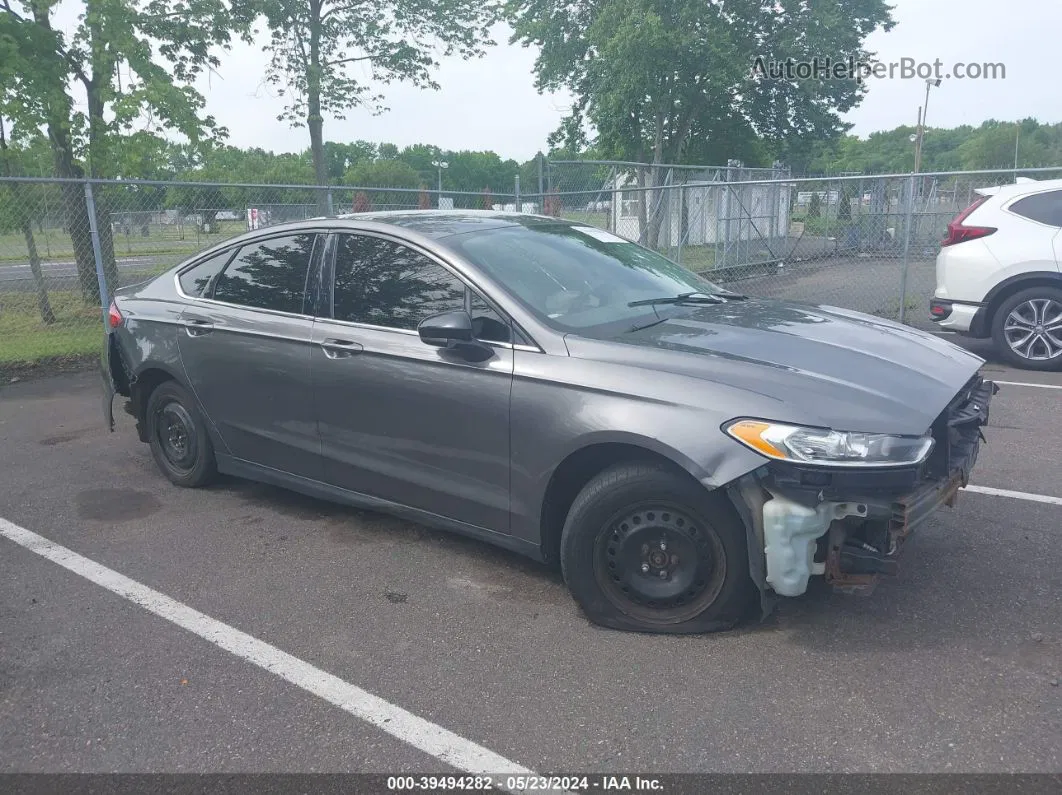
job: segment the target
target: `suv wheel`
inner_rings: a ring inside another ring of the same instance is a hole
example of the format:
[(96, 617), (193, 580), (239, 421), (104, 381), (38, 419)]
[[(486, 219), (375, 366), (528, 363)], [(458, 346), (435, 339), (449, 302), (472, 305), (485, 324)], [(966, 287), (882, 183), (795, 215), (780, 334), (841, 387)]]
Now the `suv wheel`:
[(746, 531), (724, 495), (710, 493), (689, 477), (654, 464), (632, 463), (613, 467), (591, 480), (572, 504), (561, 538), (561, 563), (566, 585), (591, 621), (610, 628), (656, 633), (699, 633), (730, 629), (747, 616), (756, 590), (749, 574)]
[(150, 394), (146, 409), (146, 421), (151, 451), (158, 467), (167, 478), (176, 485), (184, 487), (199, 487), (211, 481), (216, 473), (216, 463), (213, 449), (205, 426), (190, 394), (175, 381), (165, 381)]
[(1022, 368), (1036, 370), (1062, 370), (1062, 289), (1047, 287), (1038, 287), (1023, 291), (1007, 299), (993, 317), (993, 340), (998, 350), (1008, 362)]

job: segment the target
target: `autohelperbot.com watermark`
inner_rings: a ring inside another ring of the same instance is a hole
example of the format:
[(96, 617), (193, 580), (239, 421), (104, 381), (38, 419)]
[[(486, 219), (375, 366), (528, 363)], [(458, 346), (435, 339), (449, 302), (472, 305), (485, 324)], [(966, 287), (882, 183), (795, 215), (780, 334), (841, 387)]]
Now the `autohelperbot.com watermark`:
[(940, 58), (933, 61), (919, 61), (914, 58), (902, 58), (896, 61), (867, 60), (854, 57), (815, 57), (809, 60), (789, 58), (781, 60), (759, 56), (752, 65), (753, 78), (782, 81), (807, 80), (847, 80), (859, 83), (874, 79), (889, 80), (1003, 80), (1007, 77), (1006, 65), (998, 62), (959, 62), (948, 65)]

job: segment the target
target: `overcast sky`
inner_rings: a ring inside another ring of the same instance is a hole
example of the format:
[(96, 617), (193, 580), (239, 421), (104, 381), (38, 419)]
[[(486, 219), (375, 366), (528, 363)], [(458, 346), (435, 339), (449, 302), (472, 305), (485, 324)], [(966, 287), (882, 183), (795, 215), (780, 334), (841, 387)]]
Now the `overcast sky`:
[[(897, 25), (891, 32), (873, 35), (867, 46), (885, 63), (907, 57), (930, 63), (940, 57), (948, 71), (954, 63), (1004, 63), (1006, 80), (950, 80), (933, 92), (928, 119), (930, 126), (976, 125), (991, 117), (1007, 121), (1031, 116), (1050, 123), (1062, 121), (1056, 54), (1062, 44), (1062, 4), (1055, 0), (894, 0)], [(440, 91), (425, 91), (401, 85), (385, 87), (389, 111), (378, 117), (354, 110), (345, 121), (325, 120), (325, 139), (387, 141), (403, 146), (419, 142), (435, 144), (445, 149), (494, 150), (503, 156), (522, 160), (545, 148), (545, 137), (556, 128), (567, 107), (567, 97), (537, 94), (532, 74), (533, 51), (507, 43), (508, 30), (500, 27), (495, 37), (499, 44), (482, 59), (469, 62), (446, 60), (437, 74)], [(241, 147), (257, 146), (278, 151), (302, 150), (308, 146), (308, 132), (275, 120), (282, 103), (262, 80), (266, 58), (255, 46), (239, 45), (223, 58), (221, 73), (201, 85), (209, 111), (230, 130), (230, 143)], [(917, 110), (924, 97), (924, 82), (917, 80), (873, 80), (867, 98), (848, 118), (859, 135), (916, 122)]]

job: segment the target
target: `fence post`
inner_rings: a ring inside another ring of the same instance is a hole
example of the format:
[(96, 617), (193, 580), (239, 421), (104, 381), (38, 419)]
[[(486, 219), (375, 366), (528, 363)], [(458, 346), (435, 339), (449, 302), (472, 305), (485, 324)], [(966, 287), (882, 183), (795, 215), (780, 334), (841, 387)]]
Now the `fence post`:
[(103, 266), (103, 258), (96, 215), (96, 211), (91, 182), (86, 181), (84, 185), (85, 198), (96, 272), (100, 294), (102, 313), (102, 320), (106, 325), (108, 309), (110, 303)]
[(520, 214), (521, 211), (520, 179), (519, 174), (516, 174), (514, 181), (515, 203), (515, 211)]
[(911, 236), (914, 208), (915, 175), (911, 174), (907, 187), (908, 193), (905, 214), (904, 231), (905, 239), (904, 243), (900, 295), (899, 320), (901, 324), (905, 322), (906, 306), (906, 295), (911, 242)]
[(334, 206), (333, 191), (329, 190), (327, 194), (327, 206), (328, 216), (331, 217), (335, 215)]
[(538, 192), (541, 198), (544, 194), (544, 173), (543, 163), (545, 158), (545, 154), (539, 153), (538, 164)]

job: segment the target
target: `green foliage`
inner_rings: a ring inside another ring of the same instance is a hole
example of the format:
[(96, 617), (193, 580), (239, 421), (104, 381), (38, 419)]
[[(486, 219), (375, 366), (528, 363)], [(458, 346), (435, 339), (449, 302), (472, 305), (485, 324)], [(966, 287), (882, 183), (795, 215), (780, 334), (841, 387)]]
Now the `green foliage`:
[[(1018, 165), (1023, 168), (1048, 167), (1062, 164), (1062, 124), (1044, 125), (1032, 118), (1019, 122), (987, 121), (978, 127), (964, 126), (951, 129), (927, 128), (924, 140), (923, 171), (936, 172), (963, 170), (1013, 169), (1015, 160), (1015, 144), (1018, 143)], [(805, 161), (792, 163), (795, 173), (830, 175), (848, 173), (909, 173), (914, 166), (915, 146), (910, 139), (917, 131), (916, 127), (902, 126), (894, 130), (874, 133), (864, 139), (848, 135), (836, 141), (822, 144)]]
[(583, 147), (588, 123), (596, 134), (596, 145), (604, 155), (620, 159), (662, 162), (720, 161), (737, 156), (752, 162), (796, 151), (800, 143), (837, 137), (845, 128), (838, 115), (857, 105), (865, 89), (850, 81), (772, 80), (753, 72), (756, 58), (809, 60), (826, 52), (863, 56), (863, 42), (875, 29), (892, 27), (891, 10), (884, 0), (824, 0), (820, 2), (714, 3), (692, 0), (509, 0), (507, 10), (515, 32), (512, 40), (540, 48), (534, 69), (540, 90), (568, 90), (577, 98), (573, 110), (551, 141)]
[(383, 96), (373, 87), (402, 80), (424, 88), (438, 88), (432, 75), (438, 55), (478, 56), (489, 42), (489, 27), (496, 21), (498, 8), (494, 0), (385, 0), (373, 4), (340, 0), (255, 0), (264, 14), (271, 36), (265, 48), (271, 58), (266, 78), (288, 102), (280, 118), (297, 126), (307, 124), (317, 182), (326, 182), (331, 170), (324, 153), (323, 125), (325, 115), (341, 119), (350, 108), (363, 108), (374, 113), (384, 111)]
[(361, 187), (380, 187), (415, 188), (420, 186), (422, 181), (419, 172), (406, 163), (398, 160), (379, 160), (370, 162), (362, 162), (347, 171), (344, 180), (345, 184)]

